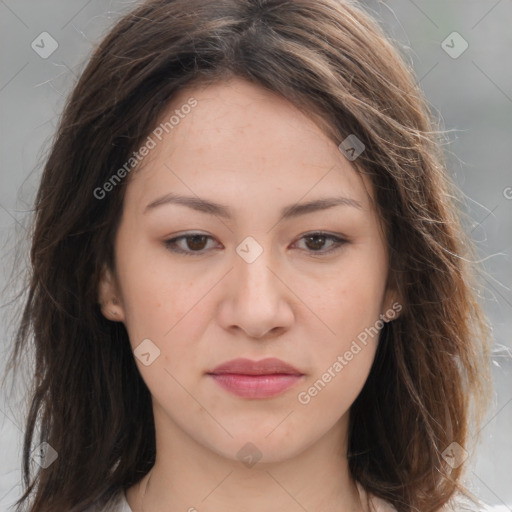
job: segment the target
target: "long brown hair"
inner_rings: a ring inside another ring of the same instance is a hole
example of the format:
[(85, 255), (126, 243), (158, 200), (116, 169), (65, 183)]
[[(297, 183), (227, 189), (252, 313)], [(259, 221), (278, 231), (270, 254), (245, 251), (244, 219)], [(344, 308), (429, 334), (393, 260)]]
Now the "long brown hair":
[[(35, 204), (29, 285), (12, 355), (13, 368), (23, 353), (34, 349), (33, 386), (25, 433), (23, 461), (25, 492), (16, 505), (34, 512), (80, 511), (94, 502), (102, 503), (142, 479), (155, 461), (155, 436), (150, 395), (136, 367), (124, 324), (106, 320), (97, 303), (97, 286), (104, 263), (114, 269), (113, 240), (119, 222), (125, 188), (134, 171), (100, 198), (97, 192), (146, 140), (174, 95), (188, 85), (199, 83), (213, 84), (237, 75), (279, 94), (316, 119), (336, 145), (354, 134), (366, 147), (354, 163), (373, 182), (377, 206), (387, 230), (391, 276), (399, 291), (402, 314), (383, 328), (375, 361), (367, 382), (351, 409), (348, 454), (351, 474), (370, 493), (389, 501), (399, 511), (435, 512), (455, 494), (464, 465), (451, 468), (442, 453), (454, 442), (467, 448), (471, 426), (479, 427), (488, 380), (489, 335), (486, 321), (477, 302), (471, 245), (461, 226), (458, 193), (449, 179), (443, 159), (441, 133), (407, 63), (371, 16), (353, 2), (332, 0), (153, 0), (144, 3), (118, 21), (94, 52), (68, 99), (42, 177)], [(33, 472), (30, 466), (31, 450), (46, 441), (59, 456), (49, 467)], [(39, 440), (33, 433), (40, 426)]]

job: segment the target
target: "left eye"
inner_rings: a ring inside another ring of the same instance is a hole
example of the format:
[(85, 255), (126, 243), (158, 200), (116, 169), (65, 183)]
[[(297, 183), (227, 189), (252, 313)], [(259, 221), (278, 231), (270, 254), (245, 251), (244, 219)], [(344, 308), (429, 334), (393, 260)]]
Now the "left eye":
[[(213, 239), (210, 235), (196, 234), (192, 233), (183, 235), (170, 239), (164, 241), (164, 245), (173, 252), (193, 256), (200, 255), (204, 253), (206, 243), (208, 239)], [(340, 248), (348, 241), (337, 236), (321, 232), (314, 232), (302, 236), (299, 240), (304, 240), (308, 248), (308, 252), (313, 253), (325, 254), (333, 252)], [(322, 248), (327, 240), (333, 241), (330, 248), (326, 250)], [(178, 243), (183, 241), (185, 242), (185, 248)]]
[[(324, 254), (336, 251), (336, 250), (341, 248), (348, 241), (337, 236), (326, 233), (320, 232), (315, 233), (307, 234), (303, 236), (300, 240), (305, 240), (306, 244), (311, 244), (309, 248), (313, 247), (313, 250), (308, 252), (319, 253)], [(328, 250), (320, 250), (319, 246), (324, 246), (326, 240), (330, 240), (333, 242)]]

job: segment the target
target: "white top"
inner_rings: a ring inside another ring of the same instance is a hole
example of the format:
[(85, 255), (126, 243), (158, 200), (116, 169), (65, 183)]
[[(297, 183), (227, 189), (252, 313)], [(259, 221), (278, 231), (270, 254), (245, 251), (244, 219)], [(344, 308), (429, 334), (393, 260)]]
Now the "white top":
[(121, 493), (121, 498), (118, 509), (117, 508), (116, 512), (132, 512), (132, 510), (129, 505), (126, 499), (125, 492)]
[[(133, 512), (128, 503), (124, 492), (118, 492), (104, 508), (94, 507), (90, 507), (84, 512)], [(488, 507), (482, 503), (479, 505), (466, 498), (459, 496), (456, 500), (457, 512), (491, 512), (493, 511), (498, 512), (502, 509)], [(396, 512), (396, 509), (387, 502), (374, 496), (370, 500), (374, 508), (375, 512)], [(366, 493), (360, 484), (357, 483), (358, 488), (363, 499), (366, 497)], [(442, 512), (453, 512), (455, 509), (448, 507), (444, 507)]]
[(87, 508), (85, 512), (133, 512), (128, 503), (124, 492), (118, 492), (108, 503), (108, 504), (101, 508), (98, 506), (92, 506)]
[(121, 498), (122, 498), (119, 503), (118, 508), (114, 511), (117, 512), (132, 512), (132, 510), (126, 500), (125, 492), (121, 493)]
[[(128, 503), (124, 492), (120, 492), (104, 507), (100, 509), (99, 507), (89, 507), (86, 512), (133, 512)], [(396, 509), (386, 502), (378, 498), (374, 497), (372, 502), (375, 507), (375, 512), (396, 512)], [(365, 491), (358, 484), (362, 496), (365, 496)]]

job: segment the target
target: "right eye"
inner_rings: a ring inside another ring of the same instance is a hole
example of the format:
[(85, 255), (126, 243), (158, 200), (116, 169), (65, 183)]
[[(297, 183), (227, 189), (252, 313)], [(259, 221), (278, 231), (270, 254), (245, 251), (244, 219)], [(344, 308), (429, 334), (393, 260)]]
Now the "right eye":
[[(198, 233), (189, 233), (163, 241), (166, 248), (173, 252), (190, 256), (200, 255), (204, 253), (205, 246), (208, 239), (213, 240), (211, 236)], [(179, 242), (185, 242), (180, 247)]]

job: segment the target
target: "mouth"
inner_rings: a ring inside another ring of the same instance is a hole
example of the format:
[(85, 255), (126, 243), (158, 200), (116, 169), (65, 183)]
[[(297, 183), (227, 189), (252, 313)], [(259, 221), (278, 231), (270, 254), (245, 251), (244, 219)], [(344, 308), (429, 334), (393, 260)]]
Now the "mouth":
[(254, 361), (247, 359), (237, 359), (229, 361), (218, 366), (207, 374), (223, 389), (237, 396), (245, 398), (262, 399), (280, 395), (295, 385), (303, 378), (304, 374), (289, 364), (275, 358), (268, 358), (260, 361)]

